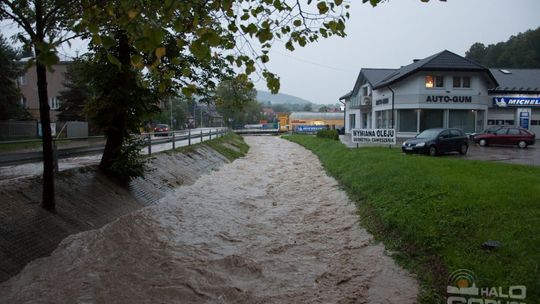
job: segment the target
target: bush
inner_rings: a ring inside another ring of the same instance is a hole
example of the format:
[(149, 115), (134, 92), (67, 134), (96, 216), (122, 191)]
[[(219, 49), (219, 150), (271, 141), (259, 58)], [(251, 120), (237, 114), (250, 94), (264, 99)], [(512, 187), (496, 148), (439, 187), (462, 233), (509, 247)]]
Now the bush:
[(317, 137), (333, 139), (334, 140), (339, 140), (339, 135), (337, 130), (322, 130), (317, 132)]
[(124, 143), (119, 157), (115, 159), (113, 164), (107, 173), (122, 182), (127, 182), (132, 178), (143, 177), (145, 172), (149, 169), (148, 164), (150, 159), (140, 154), (141, 149), (146, 145), (143, 139), (133, 137), (129, 137)]

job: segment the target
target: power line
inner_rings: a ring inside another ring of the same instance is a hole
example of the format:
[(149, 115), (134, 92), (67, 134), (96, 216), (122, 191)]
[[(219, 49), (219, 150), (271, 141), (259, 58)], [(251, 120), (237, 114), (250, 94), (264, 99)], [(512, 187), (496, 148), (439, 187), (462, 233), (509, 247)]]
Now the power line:
[(283, 56), (305, 63), (320, 67), (348, 73), (356, 73), (360, 70), (350, 70), (337, 67), (330, 66), (303, 59), (299, 58), (274, 50), (270, 50), (270, 52), (276, 53)]

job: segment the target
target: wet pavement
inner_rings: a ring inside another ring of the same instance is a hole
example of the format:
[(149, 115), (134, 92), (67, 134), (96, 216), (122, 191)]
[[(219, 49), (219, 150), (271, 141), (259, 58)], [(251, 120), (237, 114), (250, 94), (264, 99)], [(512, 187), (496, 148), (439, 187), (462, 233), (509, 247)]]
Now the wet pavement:
[[(442, 157), (456, 157), (471, 160), (479, 160), (527, 165), (532, 166), (540, 166), (540, 143), (537, 142), (533, 145), (529, 146), (525, 149), (521, 149), (514, 145), (512, 146), (491, 146), (482, 147), (471, 141), (469, 144), (469, 148), (468, 153), (464, 156), (460, 155), (457, 153), (451, 153), (443, 155)], [(350, 134), (340, 135), (340, 139), (341, 143), (350, 148), (357, 148), (357, 145), (351, 141)], [(401, 149), (401, 145), (405, 139), (402, 138), (397, 140), (396, 148)], [(359, 145), (359, 147), (366, 147), (369, 145)], [(370, 145), (372, 146), (381, 147), (381, 145)]]
[(490, 146), (482, 147), (474, 143), (470, 143), (469, 150), (466, 156), (460, 156), (465, 159), (481, 160), (519, 164), (534, 166), (540, 166), (540, 146), (537, 146), (537, 143), (524, 149), (517, 148), (516, 146)]
[(0, 303), (415, 303), (418, 290), (416, 280), (398, 266), (359, 224), (355, 207), (333, 178), (326, 175), (316, 156), (298, 145), (276, 137), (246, 137), (251, 149), (247, 156), (201, 178), (193, 185), (180, 187), (156, 205), (131, 213), (100, 229), (77, 234), (65, 239), (50, 256), (30, 263), (19, 275), (0, 285)]

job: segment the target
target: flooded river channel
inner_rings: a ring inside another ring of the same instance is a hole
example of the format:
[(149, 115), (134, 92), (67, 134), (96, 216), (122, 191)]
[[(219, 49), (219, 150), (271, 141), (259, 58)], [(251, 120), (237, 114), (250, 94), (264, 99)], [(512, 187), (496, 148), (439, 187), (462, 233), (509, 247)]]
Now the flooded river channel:
[(194, 185), (181, 187), (157, 204), (125, 216), (101, 229), (78, 234), (65, 239), (50, 257), (39, 259), (28, 265), (19, 275), (0, 285), (0, 303), (415, 303), (418, 287), (416, 281), (385, 255), (383, 246), (373, 242), (372, 238), (359, 224), (354, 205), (333, 178), (327, 176), (315, 155), (298, 145), (276, 137), (245, 137), (251, 148), (247, 156), (201, 178)]

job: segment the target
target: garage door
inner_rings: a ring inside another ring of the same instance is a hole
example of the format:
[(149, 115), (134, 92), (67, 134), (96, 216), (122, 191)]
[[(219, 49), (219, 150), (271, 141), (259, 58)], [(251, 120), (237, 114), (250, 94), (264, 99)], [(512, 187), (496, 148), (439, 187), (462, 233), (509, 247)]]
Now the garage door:
[(531, 123), (530, 126), (530, 130), (536, 134), (536, 138), (539, 139), (540, 137), (540, 110), (534, 109), (532, 111)]

